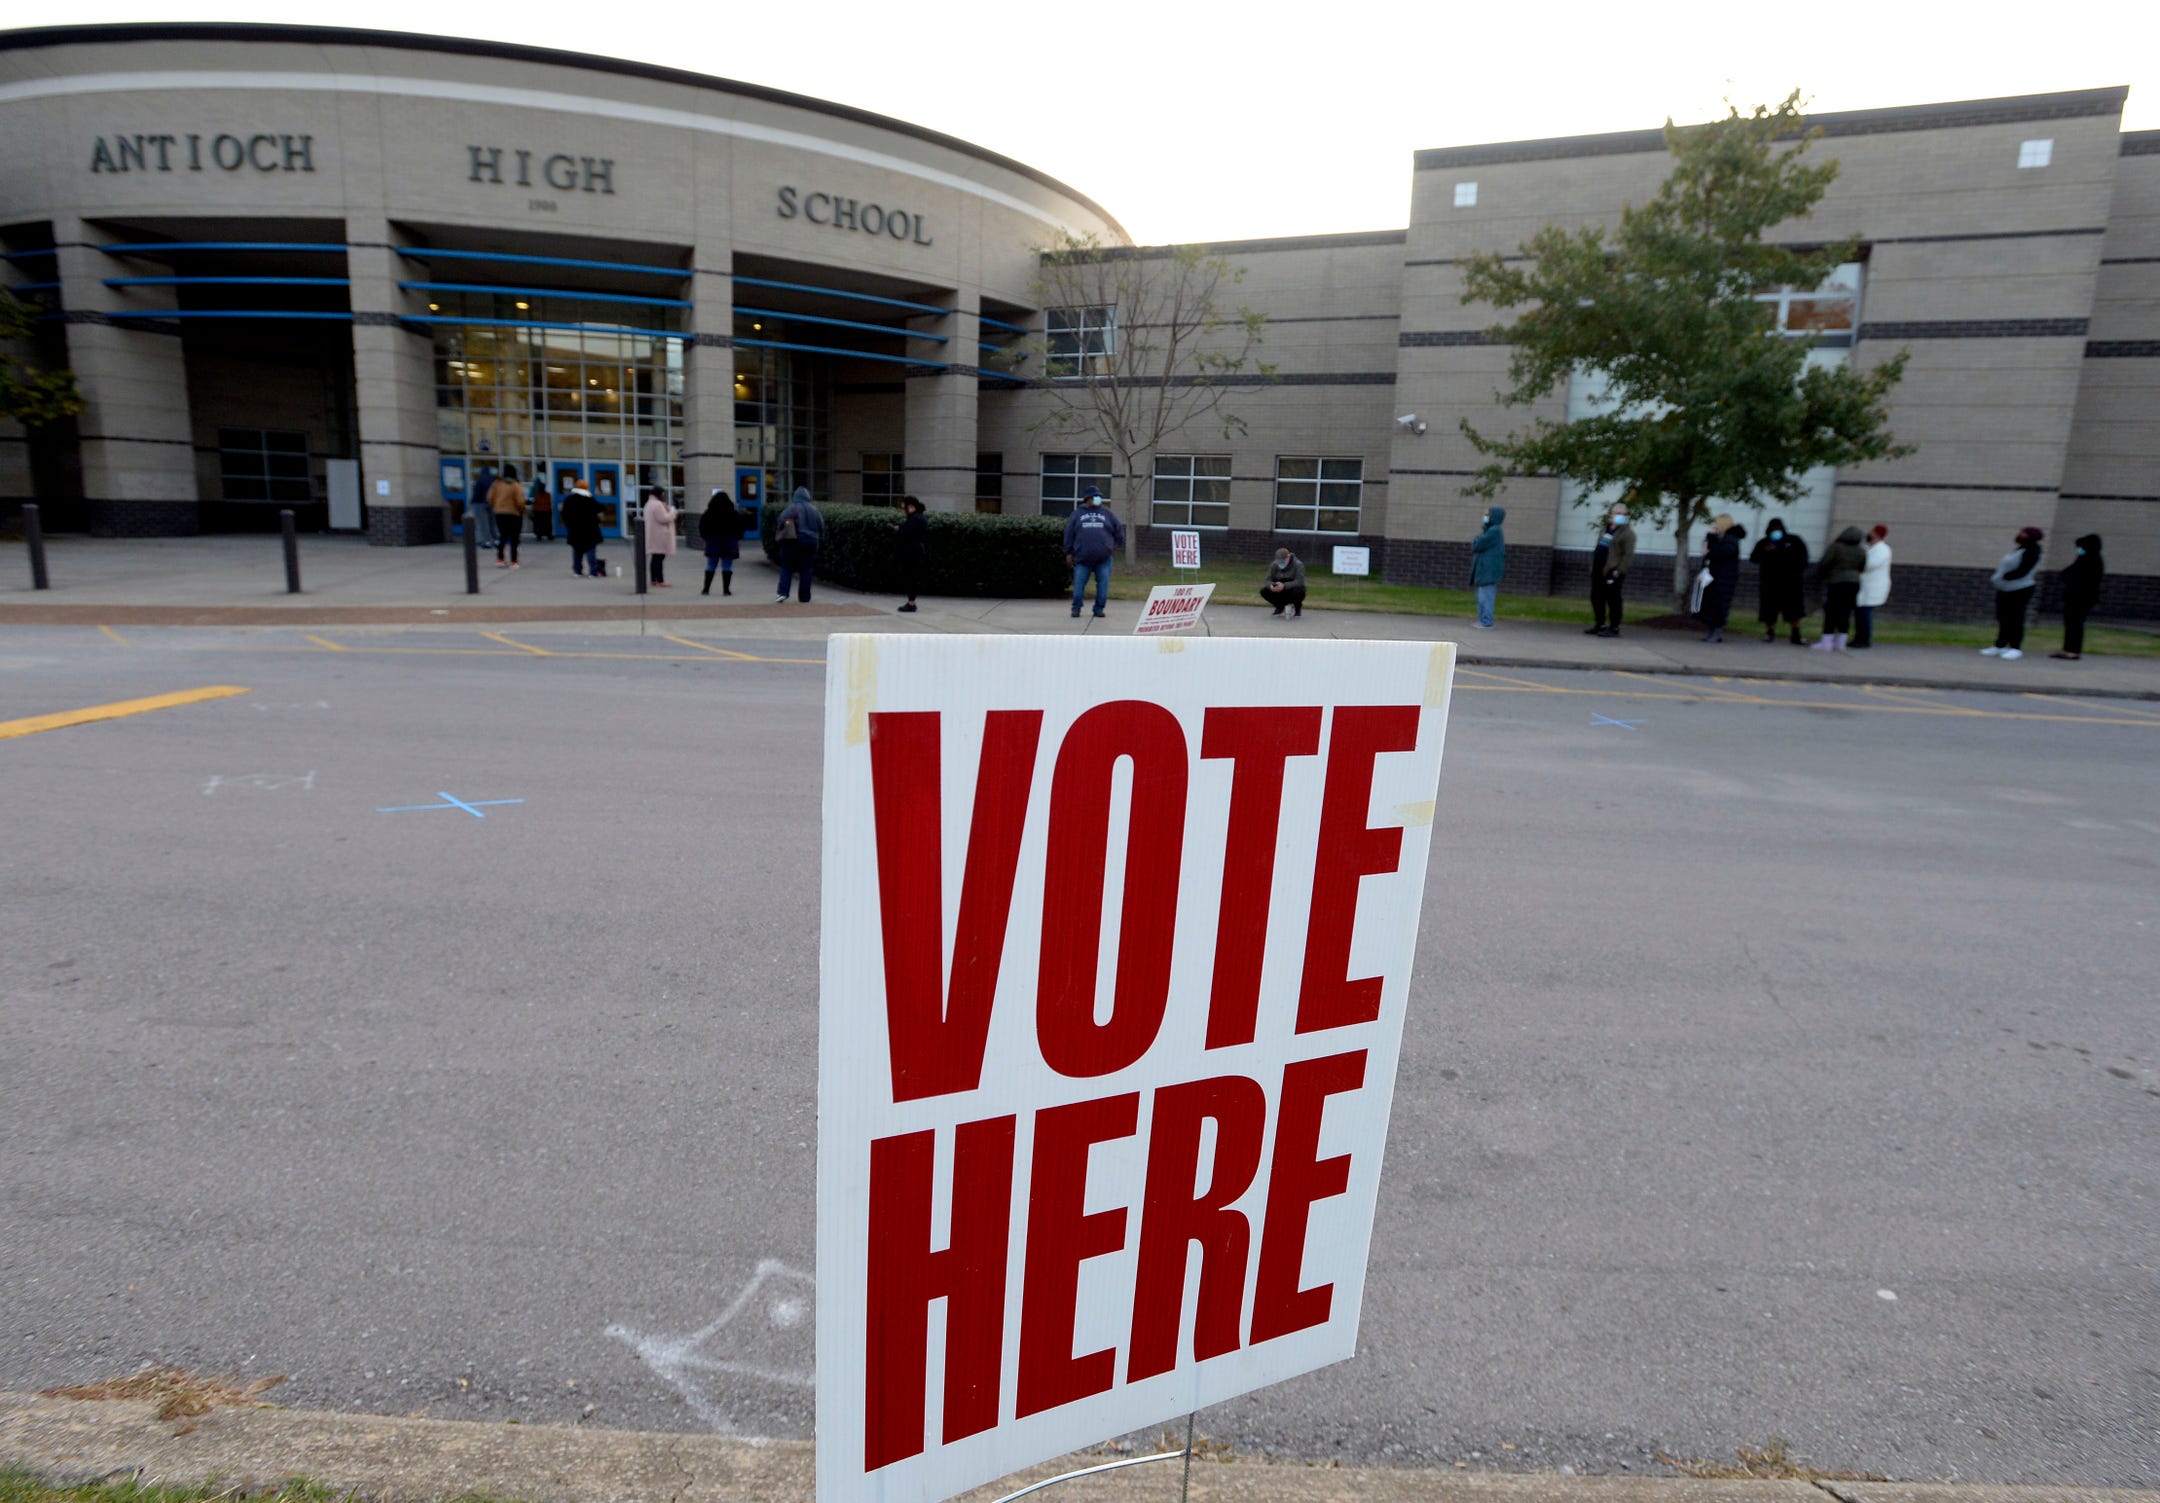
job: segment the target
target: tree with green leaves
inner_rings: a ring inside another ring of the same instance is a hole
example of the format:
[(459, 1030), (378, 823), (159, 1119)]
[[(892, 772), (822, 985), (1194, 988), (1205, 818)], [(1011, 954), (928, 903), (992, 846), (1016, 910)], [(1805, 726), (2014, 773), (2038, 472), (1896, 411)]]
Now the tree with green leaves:
[(78, 414), (85, 407), (72, 374), (66, 370), (48, 371), (33, 364), (19, 353), (35, 339), (39, 314), (37, 306), (19, 299), (14, 293), (0, 290), (0, 420), (13, 420), (27, 427), (35, 427)]
[[(1039, 254), (1034, 292), (1045, 313), (1044, 333), (1021, 344), (1013, 353), (1033, 362), (1051, 409), (1034, 429), (1081, 441), (1099, 442), (1114, 455), (1113, 494), (1137, 495), (1147, 471), (1142, 467), (1165, 442), (1197, 423), (1218, 427), (1225, 438), (1247, 431), (1247, 423), (1225, 404), (1233, 391), (1263, 385), (1276, 368), (1257, 359), (1266, 321), (1264, 314), (1230, 302), (1245, 270), (1204, 246), (1105, 247), (1095, 239), (1063, 233)], [(1135, 498), (1126, 535), (1127, 562), (1136, 558), (1139, 528), (1146, 523)]]
[(1797, 91), (1780, 105), (1690, 128), (1664, 127), (1674, 168), (1649, 203), (1624, 207), (1618, 229), (1545, 227), (1510, 257), (1485, 252), (1466, 262), (1463, 299), (1518, 315), (1488, 332), (1511, 349), (1509, 388), (1496, 394), (1505, 406), (1524, 406), (1546, 398), (1583, 372), (1602, 373), (1612, 398), (1606, 409), (1572, 422), (1539, 419), (1520, 432), (1498, 438), (1461, 425), (1486, 462), (1464, 493), (1492, 498), (1509, 477), (1545, 474), (1576, 481), (1584, 494), (1622, 486), (1633, 517), (1674, 529), (1674, 595), (1687, 596), (1690, 532), (1719, 506), (1793, 501), (1808, 469), (1907, 455), (1887, 429), (1887, 398), (1905, 368), (1903, 353), (1866, 371), (1810, 366), (1807, 339), (1778, 336), (1766, 291), (1816, 288), (1856, 251), (1852, 243), (1807, 249), (1765, 241), (1766, 232), (1812, 209), (1837, 175), (1837, 162), (1809, 163), (1806, 150), (1820, 132), (1806, 129)]

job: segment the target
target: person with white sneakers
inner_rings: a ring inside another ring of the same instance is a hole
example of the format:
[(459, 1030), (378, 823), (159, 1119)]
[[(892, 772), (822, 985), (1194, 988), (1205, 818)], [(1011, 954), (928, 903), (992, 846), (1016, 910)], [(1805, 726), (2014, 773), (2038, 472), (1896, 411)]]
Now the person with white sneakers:
[(2017, 532), (2014, 548), (2001, 559), (1990, 578), (1995, 592), (1997, 635), (1994, 645), (1980, 650), (1982, 654), (2013, 661), (2023, 656), (2022, 647), (2028, 614), (2038, 584), (2044, 534), (2041, 528), (2028, 526)]

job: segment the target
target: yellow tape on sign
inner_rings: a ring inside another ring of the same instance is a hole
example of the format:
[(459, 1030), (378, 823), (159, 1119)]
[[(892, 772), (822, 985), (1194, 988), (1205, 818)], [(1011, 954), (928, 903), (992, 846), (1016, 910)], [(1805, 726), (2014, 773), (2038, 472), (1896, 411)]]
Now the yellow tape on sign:
[(236, 686), (211, 686), (36, 717), (0, 722), (0, 739), (7, 739), (99, 721), (121, 718), (158, 710), (241, 695), (250, 692), (247, 688)]

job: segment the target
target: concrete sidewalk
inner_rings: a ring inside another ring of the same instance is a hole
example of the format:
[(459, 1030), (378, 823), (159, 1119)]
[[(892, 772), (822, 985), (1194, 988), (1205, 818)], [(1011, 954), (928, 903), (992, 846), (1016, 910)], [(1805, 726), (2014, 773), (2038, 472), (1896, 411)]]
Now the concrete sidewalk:
[[(897, 600), (820, 583), (812, 606), (775, 603), (775, 570), (752, 550), (739, 566), (734, 596), (701, 596), (702, 557), (694, 548), (674, 556), (674, 586), (639, 597), (627, 576), (595, 581), (571, 575), (563, 543), (526, 542), (518, 570), (496, 570), (491, 553), (482, 559), (480, 595), (466, 595), (461, 548), (383, 549), (349, 537), (310, 537), (301, 543), (304, 594), (287, 595), (276, 536), (158, 540), (57, 539), (49, 545), (53, 590), (32, 592), (20, 544), (0, 549), (0, 625), (171, 625), (272, 626), (557, 623), (607, 630), (606, 623), (696, 622), (748, 638), (815, 640), (833, 631), (1008, 633), (1130, 632), (1139, 602), (1113, 602), (1107, 621), (1073, 620), (1062, 600), (928, 599), (915, 614), (896, 613)], [(1835, 655), (1762, 642), (1743, 622), (1720, 644), (1704, 644), (1693, 631), (1632, 629), (1617, 641), (1584, 635), (1579, 625), (1505, 620), (1491, 633), (1458, 618), (1310, 608), (1302, 619), (1277, 618), (1260, 605), (1212, 605), (1207, 619), (1213, 635), (1456, 641), (1464, 666), (1577, 669), (2160, 700), (2160, 659), (2090, 657), (2074, 664), (2050, 660), (2054, 630), (2034, 631), (2027, 657), (2010, 664), (1966, 648), (1887, 646)], [(605, 552), (616, 565), (629, 563), (628, 549), (612, 543)]]
[[(255, 1408), (221, 1408), (193, 1422), (160, 1422), (148, 1401), (82, 1401), (0, 1392), (0, 1464), (14, 1463), (58, 1481), (137, 1477), (146, 1482), (259, 1488), (300, 1475), (331, 1490), (389, 1503), (479, 1495), (530, 1503), (807, 1503), (816, 1496), (811, 1443), (560, 1426), (527, 1426)], [(1509, 1473), (1298, 1465), (1237, 1458), (1195, 1460), (1189, 1497), (1221, 1503), (1831, 1503), (2160, 1503), (2160, 1493), (2134, 1489), (1572, 1476), (1549, 1472)], [(1049, 1503), (1169, 1503), (1180, 1496), (1182, 1465), (1168, 1460), (1078, 1479), (1040, 1495)], [(1119, 1458), (1106, 1453), (1072, 1456), (963, 1495), (967, 1503), (983, 1503), (1057, 1472)]]

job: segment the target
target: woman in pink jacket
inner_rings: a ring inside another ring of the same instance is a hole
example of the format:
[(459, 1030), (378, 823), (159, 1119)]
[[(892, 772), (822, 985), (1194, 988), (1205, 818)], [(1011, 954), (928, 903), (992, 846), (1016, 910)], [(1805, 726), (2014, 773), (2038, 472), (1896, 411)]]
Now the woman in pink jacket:
[(650, 582), (655, 587), (671, 587), (664, 577), (665, 561), (675, 550), (675, 521), (677, 513), (669, 503), (664, 489), (656, 486), (648, 489), (642, 512), (644, 523), (644, 546), (648, 557)]

